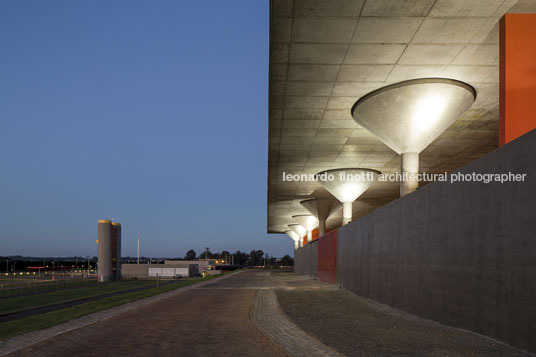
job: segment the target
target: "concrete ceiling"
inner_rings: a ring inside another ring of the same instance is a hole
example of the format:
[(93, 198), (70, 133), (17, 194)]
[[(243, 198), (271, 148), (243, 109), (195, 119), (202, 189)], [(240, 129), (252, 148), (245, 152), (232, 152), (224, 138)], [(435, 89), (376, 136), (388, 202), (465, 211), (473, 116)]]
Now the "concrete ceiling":
[[(399, 171), (400, 157), (374, 136), (358, 126), (351, 116), (350, 109), (359, 98), (371, 91), (389, 84), (421, 77), (442, 77), (458, 79), (470, 84), (477, 89), (477, 99), (474, 105), (421, 154), (420, 171), (431, 173), (451, 171), (495, 149), (498, 143), (499, 72), (498, 21), (505, 12), (536, 12), (536, 0), (271, 0), (270, 49), (268, 211), (267, 229), (269, 233), (284, 232), (293, 221), (291, 216), (308, 212), (298, 204), (301, 199), (331, 196), (315, 182), (283, 182), (283, 172), (294, 174), (313, 173), (332, 168), (359, 167), (375, 169), (385, 174)], [(397, 183), (379, 183), (364, 194), (354, 205), (353, 218), (361, 216), (397, 198), (399, 190)], [(328, 221), (328, 229), (338, 226), (343, 216), (340, 211)]]

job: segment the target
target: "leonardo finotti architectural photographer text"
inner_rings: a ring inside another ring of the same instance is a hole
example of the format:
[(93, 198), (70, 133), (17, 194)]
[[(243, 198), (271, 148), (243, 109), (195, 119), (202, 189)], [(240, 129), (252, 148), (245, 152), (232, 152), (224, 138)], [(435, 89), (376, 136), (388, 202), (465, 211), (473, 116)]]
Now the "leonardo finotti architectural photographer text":
[[(450, 174), (446, 172), (442, 173), (424, 173), (414, 174), (405, 172), (401, 174), (400, 172), (388, 174), (381, 174), (377, 177), (377, 181), (381, 182), (390, 181), (396, 182), (403, 181), (415, 181), (434, 182), (434, 181), (455, 183), (453, 182), (480, 182), (485, 183), (498, 182), (502, 183), (509, 182), (524, 182), (526, 178), (527, 174), (511, 173), (513, 172), (503, 173), (461, 173), (459, 172)], [(348, 174), (344, 172), (339, 172), (335, 174), (327, 172), (320, 174), (294, 174), (283, 172), (283, 181), (293, 182), (294, 181), (310, 182), (321, 181), (334, 181), (337, 174), (339, 181), (353, 182), (368, 181), (376, 181), (376, 175), (370, 172), (355, 174)]]

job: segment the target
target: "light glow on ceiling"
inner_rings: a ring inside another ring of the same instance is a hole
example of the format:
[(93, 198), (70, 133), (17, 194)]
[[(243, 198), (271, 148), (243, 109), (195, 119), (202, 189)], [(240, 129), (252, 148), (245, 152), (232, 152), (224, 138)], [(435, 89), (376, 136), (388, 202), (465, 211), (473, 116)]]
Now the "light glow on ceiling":
[(318, 182), (327, 190), (341, 202), (353, 202), (367, 190), (372, 185), (378, 180), (379, 172), (374, 170), (364, 169), (354, 169), (350, 168), (348, 169), (328, 170), (332, 175), (333, 180), (319, 180)]
[(300, 224), (292, 224), (287, 226), (296, 233), (299, 237), (303, 237), (307, 232), (307, 230)]
[(291, 230), (288, 230), (284, 232), (290, 237), (290, 238), (296, 242), (299, 241), (299, 237), (297, 233)]
[(414, 110), (415, 110), (412, 121), (414, 122), (413, 127), (417, 129), (417, 133), (421, 133), (430, 130), (430, 128), (435, 126), (439, 120), (443, 117), (446, 107), (447, 101), (439, 93), (432, 93), (420, 99), (418, 103), (416, 103)]
[(313, 230), (317, 227), (318, 227), (318, 220), (315, 216), (311, 215), (296, 215), (291, 217), (295, 220), (309, 232)]

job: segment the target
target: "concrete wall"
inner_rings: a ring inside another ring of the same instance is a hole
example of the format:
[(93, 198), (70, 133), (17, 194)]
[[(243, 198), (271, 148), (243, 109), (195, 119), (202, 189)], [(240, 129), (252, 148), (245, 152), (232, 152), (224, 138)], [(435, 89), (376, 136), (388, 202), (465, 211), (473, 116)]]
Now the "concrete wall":
[(317, 264), (318, 260), (318, 256), (317, 241), (313, 239), (312, 243), (304, 245), (304, 247), (298, 248), (295, 252), (295, 261), (294, 272), (298, 274), (310, 276), (316, 278), (317, 274), (318, 265)]
[(149, 264), (122, 264), (122, 275), (126, 278), (132, 278), (134, 277), (139, 278), (147, 278), (148, 276), (148, 270), (151, 265)]
[(187, 267), (191, 264), (197, 264), (199, 272), (209, 271), (210, 269), (214, 269), (216, 265), (214, 261), (212, 260), (207, 260), (209, 261), (203, 260), (166, 260), (165, 259), (164, 264), (168, 265), (172, 265), (176, 267)]
[[(536, 352), (536, 130), (525, 135), (471, 163), (461, 169), (462, 173), (527, 173), (526, 182), (508, 183), (435, 183), (424, 186), (416, 192), (394, 201), (338, 230), (337, 261), (337, 283), (351, 291), (416, 315), (490, 336), (517, 347)], [(306, 248), (296, 254), (297, 272), (305, 271), (303, 259), (312, 267), (314, 254)]]

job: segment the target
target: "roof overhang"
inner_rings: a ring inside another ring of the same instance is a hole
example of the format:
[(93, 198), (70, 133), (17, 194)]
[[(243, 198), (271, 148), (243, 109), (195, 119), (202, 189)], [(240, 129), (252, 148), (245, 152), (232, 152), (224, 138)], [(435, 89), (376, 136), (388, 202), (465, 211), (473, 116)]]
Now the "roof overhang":
[[(329, 169), (349, 167), (366, 167), (390, 174), (399, 170), (400, 160), (398, 155), (373, 135), (357, 125), (351, 115), (351, 107), (362, 96), (384, 86), (406, 80), (425, 77), (453, 78), (468, 83), (477, 90), (477, 101), (455, 123), (421, 153), (420, 168), (428, 173), (450, 172), (498, 147), (499, 87), (499, 20), (505, 12), (536, 12), (536, 0), (398, 0), (357, 0), (353, 1), (331, 0), (273, 0), (271, 4), (270, 35), (268, 200), (267, 229), (269, 233), (283, 233), (292, 222), (291, 216), (308, 213), (298, 202), (307, 198), (332, 197), (315, 182), (283, 182), (283, 173), (298, 174), (312, 174)], [(353, 217), (359, 217), (398, 197), (398, 183), (384, 182), (374, 186), (354, 204)], [(328, 219), (328, 229), (337, 226), (341, 220), (341, 212)]]

